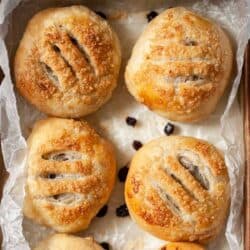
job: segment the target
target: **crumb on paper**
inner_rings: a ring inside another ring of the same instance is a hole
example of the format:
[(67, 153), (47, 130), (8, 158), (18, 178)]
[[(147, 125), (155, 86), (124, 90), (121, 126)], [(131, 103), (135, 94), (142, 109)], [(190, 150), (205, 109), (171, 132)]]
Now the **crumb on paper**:
[(128, 17), (128, 13), (126, 11), (122, 10), (118, 10), (116, 11), (115, 11), (108, 15), (108, 19), (110, 20), (114, 20), (125, 19)]

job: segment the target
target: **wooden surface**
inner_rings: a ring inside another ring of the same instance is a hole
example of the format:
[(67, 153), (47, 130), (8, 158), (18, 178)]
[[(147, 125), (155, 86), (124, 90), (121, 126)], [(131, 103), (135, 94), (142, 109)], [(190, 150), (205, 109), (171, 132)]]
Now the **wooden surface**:
[[(7, 173), (5, 169), (2, 156), (1, 143), (0, 144), (0, 200), (1, 202), (3, 187), (7, 178)], [(0, 86), (2, 81), (4, 75), (3, 74), (1, 67), (0, 70)], [(1, 250), (2, 238), (2, 231), (0, 227), (0, 248)], [(0, 132), (0, 141), (1, 139), (1, 130)]]
[(246, 159), (245, 172), (245, 196), (244, 194), (245, 200), (245, 219), (244, 217), (245, 224), (244, 250), (250, 250), (250, 43), (249, 41), (246, 51), (245, 58), (245, 62), (243, 72), (243, 79), (244, 85), (243, 89), (244, 97), (244, 122), (245, 144), (245, 155)]
[[(1, 148), (1, 143), (0, 146), (0, 202), (1, 200), (2, 195), (3, 187), (8, 177), (7, 171), (5, 169), (2, 156), (1, 151), (2, 153)], [(2, 232), (0, 227), (0, 248), (1, 250), (2, 236)]]

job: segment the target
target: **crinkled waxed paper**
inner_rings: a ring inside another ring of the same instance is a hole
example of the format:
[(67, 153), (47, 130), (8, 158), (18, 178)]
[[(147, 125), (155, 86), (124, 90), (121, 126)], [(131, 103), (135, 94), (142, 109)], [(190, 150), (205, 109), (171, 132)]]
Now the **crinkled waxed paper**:
[[(133, 155), (132, 141), (136, 139), (144, 143), (154, 138), (164, 135), (163, 129), (168, 120), (155, 114), (136, 102), (129, 94), (124, 84), (124, 68), (129, 57), (134, 43), (147, 23), (145, 16), (148, 11), (156, 8), (159, 12), (170, 6), (184, 5), (218, 22), (229, 34), (235, 47), (235, 74), (231, 85), (219, 104), (215, 113), (210, 116), (208, 120), (194, 124), (186, 124), (176, 123), (176, 134), (193, 136), (207, 140), (223, 151), (229, 171), (231, 187), (231, 206), (229, 218), (225, 230), (218, 239), (209, 245), (209, 249), (217, 250), (226, 249), (236, 250), (242, 248), (242, 212), (244, 169), (242, 113), (240, 111), (237, 92), (240, 81), (244, 50), (250, 34), (249, 17), (250, 5), (248, 0), (234, 1), (117, 1), (82, 1), (28, 0), (24, 1), (16, 0), (2, 0), (0, 4), (0, 64), (5, 76), (0, 89), (0, 121), (2, 149), (6, 168), (10, 175), (4, 189), (0, 210), (0, 218), (3, 234), (3, 249), (16, 249), (20, 250), (29, 249), (29, 244), (33, 247), (37, 242), (52, 231), (23, 218), (22, 211), (22, 205), (24, 194), (25, 170), (25, 161), (27, 152), (25, 139), (29, 134), (35, 121), (46, 116), (39, 112), (15, 92), (11, 76), (11, 67), (14, 54), (27, 22), (35, 12), (48, 7), (84, 3), (93, 9), (114, 15), (120, 12), (121, 18), (109, 20), (121, 39), (123, 63), (118, 87), (115, 91), (111, 100), (98, 111), (85, 119), (102, 135), (112, 141), (116, 149), (118, 168), (128, 163)], [(109, 203), (108, 214), (103, 218), (94, 219), (89, 229), (79, 235), (93, 235), (97, 241), (108, 241), (115, 250), (153, 250), (159, 248), (164, 242), (143, 231), (129, 218), (119, 218), (115, 216), (115, 209), (124, 203), (123, 190), (125, 184), (117, 182)], [(125, 119), (128, 115), (136, 117), (139, 125), (133, 128), (126, 125)]]

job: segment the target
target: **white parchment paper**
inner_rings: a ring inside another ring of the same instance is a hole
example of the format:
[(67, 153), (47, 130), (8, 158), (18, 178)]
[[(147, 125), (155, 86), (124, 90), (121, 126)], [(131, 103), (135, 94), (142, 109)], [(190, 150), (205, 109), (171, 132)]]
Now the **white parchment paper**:
[[(35, 121), (46, 116), (40, 113), (16, 93), (11, 75), (13, 56), (26, 24), (33, 14), (40, 10), (50, 6), (62, 6), (74, 4), (84, 4), (95, 10), (102, 11), (112, 17), (108, 20), (119, 36), (122, 46), (122, 56), (123, 62), (118, 86), (113, 95), (112, 99), (97, 112), (85, 118), (101, 135), (112, 141), (116, 149), (118, 169), (128, 163), (135, 152), (131, 145), (134, 139), (139, 140), (144, 143), (154, 138), (164, 135), (163, 129), (168, 120), (155, 114), (136, 102), (129, 94), (124, 84), (124, 68), (129, 57), (133, 45), (147, 23), (146, 14), (149, 10), (155, 9), (159, 12), (170, 6), (184, 5), (218, 22), (229, 34), (235, 47), (235, 73), (231, 85), (219, 104), (215, 113), (210, 116), (208, 120), (194, 124), (183, 124), (175, 123), (176, 127), (175, 134), (194, 136), (209, 141), (224, 152), (227, 166), (229, 171), (231, 187), (231, 205), (229, 217), (225, 229), (217, 240), (209, 245), (209, 249), (217, 250), (226, 249), (237, 250), (242, 248), (242, 211), (244, 168), (242, 115), (240, 111), (237, 93), (240, 81), (244, 50), (250, 35), (250, 4), (248, 0), (208, 1), (114, 1), (85, 1), (25, 0), (2, 0), (0, 4), (0, 65), (5, 75), (0, 88), (0, 124), (1, 140), (5, 166), (10, 175), (3, 192), (3, 197), (0, 208), (0, 221), (3, 233), (3, 241), (2, 248), (9, 250), (27, 250), (52, 231), (23, 218), (22, 211), (22, 206), (24, 194), (26, 146), (26, 139)], [(108, 205), (108, 214), (102, 218), (95, 218), (88, 230), (79, 235), (93, 235), (98, 242), (108, 241), (114, 250), (156, 250), (165, 243), (141, 230), (129, 217), (119, 219), (115, 214), (115, 209), (124, 203), (123, 190), (125, 185), (117, 180), (114, 190)], [(124, 119), (129, 115), (138, 118), (138, 125), (134, 128), (127, 126)]]

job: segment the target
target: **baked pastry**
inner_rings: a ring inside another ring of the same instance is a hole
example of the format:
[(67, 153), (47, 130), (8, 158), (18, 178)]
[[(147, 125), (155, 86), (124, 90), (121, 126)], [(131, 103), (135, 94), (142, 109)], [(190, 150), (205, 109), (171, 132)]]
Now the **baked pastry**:
[(85, 238), (77, 237), (72, 235), (62, 234), (54, 234), (39, 243), (37, 247), (34, 248), (34, 250), (103, 250), (103, 248), (95, 242), (93, 238), (89, 237)]
[(114, 186), (116, 167), (114, 152), (110, 144), (99, 136), (86, 122), (76, 121), (68, 119), (56, 118), (49, 118), (36, 123), (28, 140), (28, 144), (29, 150), (27, 162), (27, 176), (26, 193), (24, 205), (24, 214), (29, 218), (39, 223), (50, 227), (59, 232), (76, 232), (87, 228), (91, 220), (106, 203)]
[(193, 243), (179, 242), (175, 242), (177, 243), (169, 243), (165, 246), (160, 249), (161, 250), (205, 250), (205, 248), (203, 246)]
[(132, 218), (144, 229), (154, 235), (164, 240), (171, 241), (190, 242), (194, 241), (199, 242), (206, 242), (215, 237), (221, 229), (226, 218), (229, 205), (229, 196), (230, 190), (227, 169), (222, 156), (215, 147), (204, 141), (190, 137), (176, 136), (169, 136), (160, 138), (152, 141), (141, 148), (134, 156), (131, 163), (125, 186), (125, 196), (127, 207)]
[(25, 32), (17, 50), (15, 58), (14, 69), (16, 85), (21, 94), (41, 111), (50, 115), (61, 117), (69, 117), (73, 118), (80, 117), (95, 111), (110, 98), (113, 90), (116, 86), (119, 72), (121, 57), (119, 42), (116, 35), (106, 21), (84, 6), (70, 6), (72, 7), (54, 8), (44, 10), (35, 15), (29, 22)]
[(218, 102), (230, 80), (233, 59), (232, 50), (229, 39), (225, 33), (219, 26), (204, 18), (182, 7), (177, 7), (166, 10), (150, 22), (134, 46), (131, 57), (128, 63), (125, 74), (126, 81), (129, 92), (140, 102), (144, 104), (152, 110), (172, 120), (187, 122), (191, 122), (201, 120), (214, 111)]

